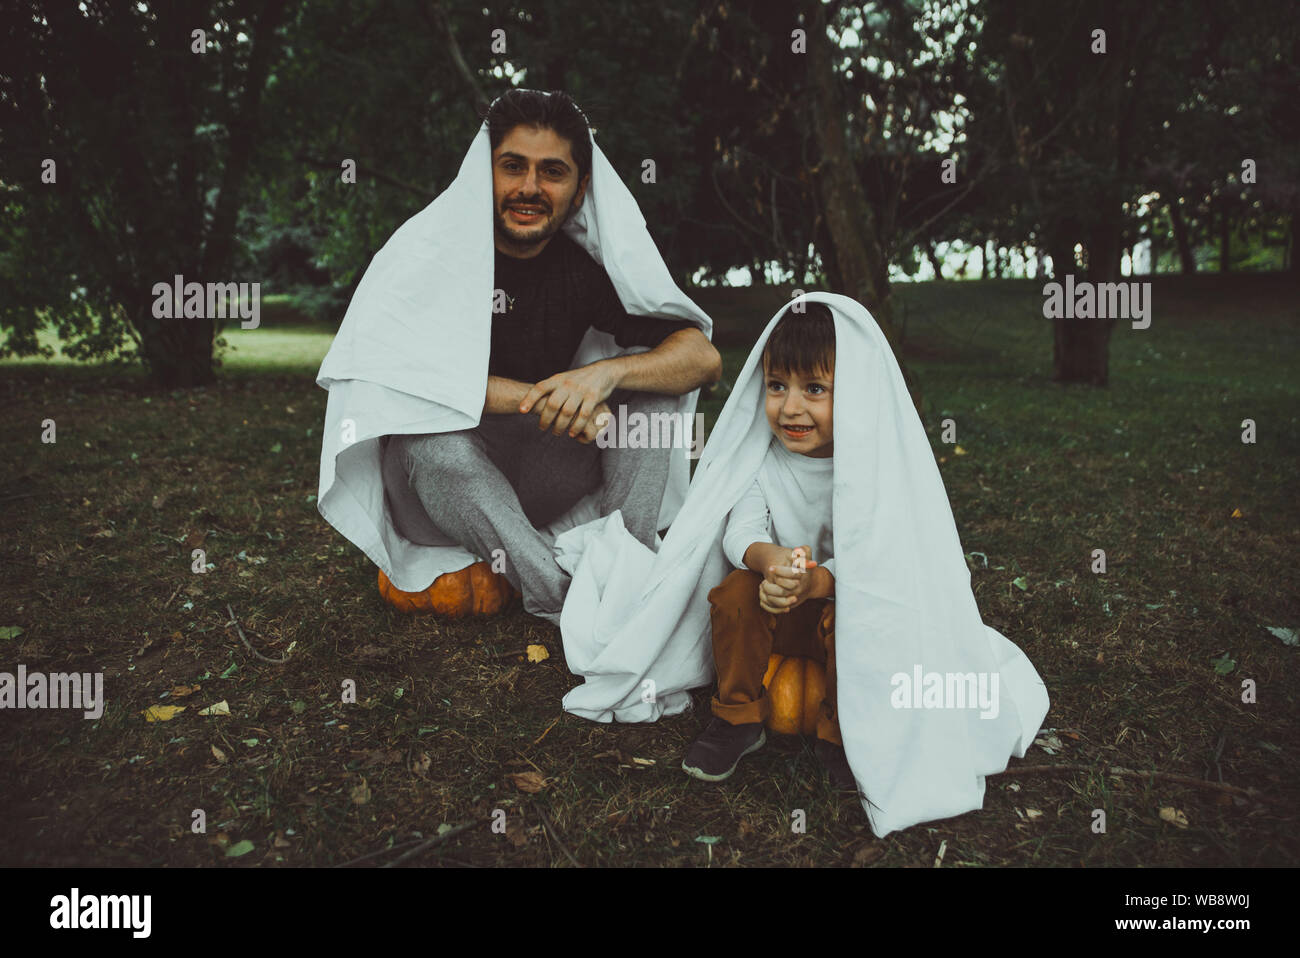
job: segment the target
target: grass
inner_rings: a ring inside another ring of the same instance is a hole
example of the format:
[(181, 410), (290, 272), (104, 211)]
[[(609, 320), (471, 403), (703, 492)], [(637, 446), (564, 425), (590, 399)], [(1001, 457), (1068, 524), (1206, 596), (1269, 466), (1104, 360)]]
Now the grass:
[[(325, 393), (312, 382), (330, 333), (263, 313), (262, 329), (228, 333), (233, 346), (215, 387), (159, 394), (138, 377), (75, 364), (4, 363), (0, 386), (14, 427), (0, 437), (1, 623), (23, 631), (1, 642), (0, 669), (104, 671), (107, 707), (98, 722), (61, 710), (5, 712), (0, 734), (3, 865), (332, 865), (395, 846), (364, 865), (392, 860), (414, 833), (479, 822), (411, 860), (410, 864), (487, 865), (825, 865), (930, 866), (945, 841), (944, 866), (1282, 865), (1300, 862), (1296, 831), (1298, 720), (1295, 655), (1264, 627), (1300, 627), (1297, 570), (1296, 298), (1279, 276), (1157, 278), (1150, 330), (1115, 329), (1109, 389), (1050, 383), (1051, 327), (1038, 317), (1042, 294), (1032, 282), (936, 283), (898, 289), (909, 359), (926, 389), (926, 418), (966, 551), (986, 554), (971, 576), (983, 618), (1025, 649), (1051, 692), (1052, 755), (1036, 747), (989, 783), (983, 810), (875, 840), (858, 805), (831, 793), (805, 741), (777, 738), (717, 786), (687, 779), (678, 763), (707, 716), (707, 689), (696, 694), (697, 710), (647, 726), (598, 725), (561, 713), (560, 697), (577, 682), (565, 669), (558, 630), (515, 609), (489, 619), (455, 622), (401, 616), (378, 599), (373, 565), (317, 515), (315, 504)], [(756, 333), (783, 299), (780, 290), (708, 291), (698, 297), (718, 321), (727, 379), (734, 378)], [(1258, 789), (1251, 800), (1165, 778), (1109, 776), (1112, 764)], [(289, 663), (271, 665), (248, 653), (225, 611), (229, 602), (253, 648)], [(146, 724), (141, 710), (170, 702), (187, 708), (170, 721)], [(1016, 766), (1087, 765), (1093, 772), (1015, 774)], [(547, 781), (539, 793), (521, 792), (510, 775), (534, 770)], [(938, 440), (942, 418), (954, 419), (962, 456)], [(521, 655), (527, 644), (546, 645), (551, 658), (534, 665)], [(40, 422), (55, 419), (58, 443), (40, 443)], [(214, 568), (201, 577), (190, 570), (195, 547)], [(199, 717), (199, 708), (227, 701), (229, 717)], [(1258, 443), (1240, 442), (1244, 418), (1257, 422)], [(725, 397), (721, 389), (700, 406), (712, 420)], [(1160, 819), (1162, 808), (1184, 813), (1186, 829)], [(1093, 549), (1105, 550), (1106, 574), (1091, 572)], [(806, 812), (807, 834), (791, 832), (794, 811)], [(505, 834), (490, 830), (493, 809), (505, 811)], [(1106, 811), (1106, 834), (1093, 832), (1094, 809)], [(1257, 703), (1242, 703), (1244, 679), (1255, 683)], [(347, 680), (356, 683), (356, 704), (340, 701)], [(206, 833), (192, 831), (195, 809), (205, 812)]]

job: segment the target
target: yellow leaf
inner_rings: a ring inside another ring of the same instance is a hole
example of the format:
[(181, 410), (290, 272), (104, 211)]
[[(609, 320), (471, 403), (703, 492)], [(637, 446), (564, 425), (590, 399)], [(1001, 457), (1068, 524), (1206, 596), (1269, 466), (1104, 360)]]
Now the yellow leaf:
[(506, 777), (512, 781), (520, 791), (531, 793), (538, 793), (547, 785), (547, 781), (538, 771), (528, 771), (520, 773), (510, 773)]
[(549, 652), (544, 645), (536, 644), (527, 646), (526, 650), (528, 661), (536, 663), (543, 661), (549, 658)]
[(958, 456), (962, 456), (967, 454), (966, 450), (961, 446), (957, 444), (954, 448), (954, 455)]
[(145, 715), (147, 722), (169, 721), (176, 715), (185, 710), (185, 706), (157, 705), (152, 705), (141, 713)]
[(369, 802), (372, 796), (371, 790), (363, 778), (362, 782), (351, 790), (351, 799), (354, 804), (363, 805)]
[(214, 757), (219, 763), (223, 764), (227, 762), (227, 756), (225, 752), (214, 745), (212, 745), (211, 750)]
[(1243, 514), (1239, 508), (1235, 508), (1231, 514), (1230, 518), (1242, 518)]
[(1183, 812), (1172, 807), (1162, 807), (1159, 812), (1160, 819), (1183, 829), (1189, 827), (1189, 822), (1186, 816)]

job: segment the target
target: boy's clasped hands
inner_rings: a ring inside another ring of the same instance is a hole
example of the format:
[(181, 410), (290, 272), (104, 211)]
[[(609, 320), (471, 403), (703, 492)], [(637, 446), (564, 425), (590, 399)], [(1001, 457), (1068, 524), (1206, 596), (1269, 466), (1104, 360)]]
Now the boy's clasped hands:
[(759, 587), (759, 605), (764, 611), (775, 614), (786, 613), (807, 599), (816, 597), (815, 578), (812, 571), (818, 564), (808, 557), (812, 549), (806, 545), (791, 549), (783, 564), (768, 565), (764, 578)]

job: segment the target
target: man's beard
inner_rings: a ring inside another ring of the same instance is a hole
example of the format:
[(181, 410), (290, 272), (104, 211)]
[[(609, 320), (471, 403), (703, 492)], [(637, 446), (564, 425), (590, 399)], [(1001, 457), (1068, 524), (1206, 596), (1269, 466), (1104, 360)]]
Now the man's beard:
[[(497, 207), (494, 218), (496, 231), (512, 243), (526, 247), (531, 247), (546, 241), (557, 233), (571, 217), (574, 211), (571, 201), (562, 215), (553, 210), (548, 218), (536, 224), (522, 229), (511, 224), (506, 219), (507, 207)], [(545, 202), (540, 198), (535, 202), (516, 198), (511, 200), (508, 205), (535, 205), (544, 206)]]

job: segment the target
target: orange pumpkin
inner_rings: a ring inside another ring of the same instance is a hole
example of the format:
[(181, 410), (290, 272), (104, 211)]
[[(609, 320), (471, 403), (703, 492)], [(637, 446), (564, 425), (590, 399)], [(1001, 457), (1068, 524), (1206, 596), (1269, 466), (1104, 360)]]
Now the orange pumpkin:
[(418, 592), (405, 592), (395, 587), (380, 568), (378, 575), (378, 585), (381, 596), (398, 610), (407, 613), (431, 612), (453, 618), (474, 615), (490, 615), (500, 611), (518, 594), (505, 576), (493, 572), (490, 563), (481, 561), (460, 570), (439, 576), (428, 589)]
[(816, 661), (801, 657), (772, 654), (762, 683), (767, 689), (772, 708), (767, 727), (774, 733), (815, 735), (821, 706), (826, 690), (826, 679), (824, 667)]

